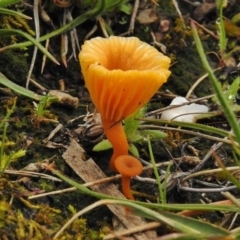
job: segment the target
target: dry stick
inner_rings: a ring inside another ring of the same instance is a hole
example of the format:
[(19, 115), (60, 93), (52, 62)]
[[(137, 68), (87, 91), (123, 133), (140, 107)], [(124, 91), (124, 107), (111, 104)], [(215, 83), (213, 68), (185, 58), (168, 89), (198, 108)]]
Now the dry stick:
[(172, 0), (172, 2), (176, 10), (184, 25), (184, 28), (186, 28), (182, 14), (178, 6), (178, 2), (176, 0)]
[[(66, 32), (65, 32), (61, 34), (61, 59), (63, 64), (67, 69), (67, 61), (68, 45), (69, 45), (68, 41), (68, 39), (69, 41), (68, 36)], [(66, 25), (67, 23), (67, 8), (64, 8), (62, 20), (62, 26)]]
[[(38, 6), (39, 2), (38, 0), (34, 0), (33, 10), (34, 14), (35, 34), (36, 32), (36, 41), (38, 41), (40, 36), (40, 32), (39, 17), (39, 13)], [(35, 45), (32, 57), (32, 61), (31, 62), (30, 67), (27, 78), (26, 85), (26, 89), (28, 89), (29, 85), (29, 83), (32, 73), (36, 58), (38, 49)]]
[(53, 138), (63, 127), (63, 125), (62, 124), (58, 124), (55, 128), (55, 129), (51, 131), (47, 138), (43, 140), (44, 145), (45, 144)]
[[(150, 44), (154, 44), (152, 45), (155, 46), (159, 47), (161, 51), (165, 54), (166, 54), (167, 49), (165, 45), (157, 41), (156, 38), (155, 34), (151, 31), (150, 32), (151, 37), (152, 35), (153, 42)], [(173, 64), (170, 65), (173, 66)]]
[(131, 17), (130, 24), (129, 26), (128, 33), (132, 33), (134, 30), (135, 21), (139, 6), (140, 1), (139, 0), (135, 0), (133, 11)]
[(231, 190), (236, 189), (238, 188), (234, 185), (234, 186), (225, 187), (217, 188), (196, 188), (184, 187), (180, 185), (178, 187), (179, 190), (190, 192), (199, 192), (204, 193), (208, 192), (206, 193), (222, 192)]
[(98, 16), (97, 19), (100, 25), (100, 27), (105, 38), (109, 38), (109, 35), (106, 29), (104, 19), (100, 16)]
[(233, 202), (238, 208), (240, 208), (240, 204), (239, 199), (235, 198), (231, 193), (227, 192), (222, 192), (221, 194), (226, 198)]
[[(34, 80), (35, 79), (30, 78), (30, 82), (36, 87), (38, 88), (42, 91), (47, 91), (47, 89)], [(44, 56), (46, 56), (45, 54)]]
[(42, 173), (33, 172), (29, 171), (17, 170), (5, 170), (4, 172), (8, 174), (19, 175), (21, 175), (31, 177), (36, 177), (41, 178), (48, 179), (52, 181), (55, 181), (62, 182), (62, 180), (58, 178)]
[[(77, 58), (76, 49), (77, 49), (79, 53), (80, 50), (79, 41), (77, 33), (76, 28), (72, 28), (74, 29), (70, 30), (70, 36), (73, 53), (74, 59), (77, 60)], [(66, 13), (68, 21), (71, 22), (72, 20), (73, 22), (72, 11), (74, 7), (70, 7), (72, 8), (66, 8), (68, 9)]]
[(213, 37), (217, 40), (219, 40), (219, 36), (215, 35), (213, 32), (206, 28), (202, 25), (197, 22), (191, 18), (188, 19), (190, 20), (199, 27)]
[(222, 185), (209, 182), (199, 180), (195, 179), (193, 181), (199, 184), (206, 186), (215, 188), (219, 188), (223, 186)]
[[(28, 199), (31, 199), (43, 197), (51, 195), (59, 194), (67, 192), (69, 192), (77, 190), (77, 188), (75, 187), (69, 187), (71, 188), (67, 188), (62, 190), (53, 191), (41, 194), (30, 196), (29, 195)], [(111, 181), (116, 180), (121, 178), (121, 176), (119, 173), (118, 175), (111, 177), (106, 178), (94, 181), (88, 183), (82, 184), (82, 186), (87, 187), (93, 186), (94, 185), (106, 183)]]
[(227, 230), (231, 230), (233, 226), (234, 226), (239, 215), (239, 213), (235, 213), (233, 218), (232, 219), (231, 223)]
[[(42, 60), (41, 73), (42, 75), (43, 72), (46, 64), (47, 58), (47, 57), (44, 53)], [(46, 41), (45, 45), (45, 49), (48, 50), (49, 45), (50, 41), (50, 39), (49, 37)]]
[[(78, 116), (78, 117), (72, 119), (67, 122), (69, 124), (73, 123), (73, 122), (78, 120), (82, 118), (89, 117), (93, 116), (93, 113), (90, 114), (86, 113), (88, 114)], [(89, 122), (90, 121), (92, 120), (90, 120), (88, 121), (81, 125), (82, 126), (87, 126), (87, 125)]]
[[(223, 142), (219, 142), (219, 143), (213, 145), (211, 148), (202, 160), (195, 168), (191, 170), (191, 174), (192, 173), (198, 172), (201, 168), (202, 169), (207, 160), (211, 157), (211, 155), (219, 149), (223, 144)], [(231, 143), (232, 145), (232, 142), (228, 140), (230, 145)], [(227, 140), (225, 137), (223, 140)]]
[(85, 40), (89, 39), (97, 30), (98, 28), (97, 24), (95, 24), (92, 29), (88, 32), (84, 39)]

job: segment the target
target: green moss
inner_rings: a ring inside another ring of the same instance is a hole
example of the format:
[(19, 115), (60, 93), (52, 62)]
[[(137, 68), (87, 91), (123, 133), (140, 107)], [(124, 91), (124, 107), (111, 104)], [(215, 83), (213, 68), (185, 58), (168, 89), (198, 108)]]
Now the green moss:
[(172, 2), (173, 1), (166, 0), (162, 0), (157, 2), (158, 3), (158, 7), (159, 11), (167, 15), (168, 14), (176, 14), (176, 10)]
[(1, 52), (0, 57), (0, 72), (4, 74), (7, 78), (16, 83), (21, 84), (21, 85), (25, 83), (28, 72), (28, 68), (27, 59), (24, 57), (22, 52), (15, 51), (11, 50), (6, 50), (8, 51)]
[[(174, 93), (178, 95), (184, 96), (188, 92), (191, 87), (201, 76), (205, 74), (205, 71), (202, 66), (201, 62), (194, 46), (190, 47), (187, 47), (178, 52), (176, 62), (171, 68), (172, 73), (165, 87)], [(202, 97), (212, 93), (212, 88), (207, 79), (206, 79), (199, 85), (198, 85), (194, 92), (198, 97)]]
[[(0, 224), (1, 228), (0, 232), (4, 239), (17, 239), (21, 240), (28, 239), (33, 239), (37, 240), (46, 239), (52, 239), (53, 237), (60, 229), (76, 212), (72, 212), (68, 210), (64, 212), (54, 207), (50, 207), (49, 204), (34, 204), (34, 205), (24, 198), (24, 201), (19, 201), (23, 196), (31, 193), (28, 190), (16, 183), (14, 184), (3, 178), (0, 181), (0, 189), (2, 193), (0, 197)], [(87, 220), (83, 218), (78, 218), (66, 229), (58, 239), (62, 240), (81, 239), (98, 240), (102, 239), (103, 234), (101, 228), (98, 232), (89, 228), (88, 229)], [(12, 196), (16, 208), (12, 208), (8, 202)]]

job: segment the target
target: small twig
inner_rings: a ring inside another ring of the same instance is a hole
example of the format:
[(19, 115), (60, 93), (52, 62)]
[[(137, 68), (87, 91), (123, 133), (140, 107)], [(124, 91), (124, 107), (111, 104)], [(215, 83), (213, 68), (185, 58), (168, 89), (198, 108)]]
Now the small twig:
[(133, 6), (133, 11), (132, 13), (130, 22), (128, 32), (127, 32), (128, 34), (133, 33), (134, 29), (135, 21), (137, 14), (140, 2), (140, 0), (135, 0), (134, 7)]
[(41, 178), (48, 179), (53, 181), (62, 182), (62, 180), (58, 178), (42, 173), (33, 172), (29, 171), (17, 170), (5, 170), (4, 172), (8, 174), (18, 175), (22, 175), (32, 177), (36, 177)]
[(221, 194), (226, 198), (230, 200), (239, 208), (240, 208), (240, 204), (239, 199), (235, 198), (231, 193), (227, 192), (222, 192)]
[(174, 6), (176, 10), (184, 25), (183, 24), (184, 28), (186, 28), (183, 17), (182, 18), (182, 14), (178, 6), (178, 2), (176, 0), (172, 0)]
[[(67, 58), (66, 58), (68, 51), (68, 37), (67, 33), (62, 33), (61, 36), (61, 59), (65, 67), (67, 68)], [(67, 21), (67, 8), (64, 8), (62, 23), (62, 26), (66, 25)]]
[(233, 218), (232, 219), (230, 226), (229, 225), (228, 230), (231, 230), (235, 224), (237, 219), (239, 215), (239, 213), (235, 213)]
[(68, 188), (60, 190), (54, 191), (43, 193), (36, 195), (29, 196), (28, 199), (32, 199), (44, 197), (58, 194), (63, 194), (61, 193), (76, 191), (76, 188), (75, 187), (72, 187)]
[(155, 45), (160, 48), (161, 51), (165, 54), (166, 54), (167, 49), (165, 45), (157, 41), (154, 33), (152, 32), (154, 31), (150, 31), (151, 37), (152, 35), (153, 42), (150, 44), (153, 44), (154, 47)]
[(142, 177), (138, 176), (134, 177), (134, 180), (136, 180), (140, 182), (148, 183), (152, 184), (156, 184), (157, 182), (155, 179)]
[(194, 25), (195, 24), (203, 30), (213, 37), (217, 40), (219, 40), (219, 36), (215, 35), (213, 32), (206, 28), (202, 25), (197, 22), (191, 18), (189, 18), (193, 23), (194, 21)]
[(54, 130), (52, 131), (51, 132), (47, 138), (43, 140), (43, 144), (44, 142), (45, 144), (55, 136), (57, 132), (58, 133), (63, 127), (63, 125), (62, 124), (58, 124)]
[[(30, 82), (36, 87), (40, 89), (42, 91), (47, 91), (47, 89), (34, 80), (35, 79), (30, 78)], [(44, 56), (45, 56), (45, 55), (44, 54)]]
[[(209, 76), (207, 73), (205, 74), (196, 81), (191, 87), (186, 95), (185, 99), (186, 98), (189, 98), (196, 87), (205, 79)], [(222, 68), (217, 68), (212, 71), (215, 72), (221, 69)]]
[[(77, 60), (77, 57), (76, 50), (80, 51), (79, 41), (77, 33), (76, 28), (74, 28), (70, 31), (71, 41), (72, 48), (74, 59)], [(71, 9), (67, 8), (66, 15), (67, 13), (67, 18), (69, 22), (73, 21), (72, 13), (73, 7)]]
[[(41, 70), (41, 75), (43, 73), (45, 66), (47, 58), (48, 57), (44, 54), (43, 56)], [(48, 38), (45, 43), (45, 48), (48, 50), (49, 45), (50, 41), (50, 39)]]
[(195, 188), (185, 187), (181, 185), (180, 186), (179, 184), (178, 189), (182, 191), (195, 192), (205, 192), (209, 193), (218, 192), (223, 192), (235, 189), (237, 189), (237, 188), (234, 184), (234, 186), (223, 187), (219, 188)]
[[(223, 145), (223, 141), (219, 141), (219, 143), (213, 145), (205, 156), (202, 160), (195, 168), (191, 170), (191, 174), (192, 173), (198, 172), (201, 168), (202, 169), (205, 164), (209, 158), (210, 158), (213, 153), (214, 152), (215, 152)], [(227, 138), (223, 138), (222, 140), (226, 140), (229, 141), (229, 144), (232, 144), (232, 141), (227, 140)]]
[(96, 31), (98, 28), (97, 24), (95, 24), (92, 29), (88, 32), (84, 39), (85, 40), (89, 39)]
[(205, 186), (217, 188), (223, 187), (221, 185), (209, 182), (201, 181), (202, 180), (193, 179), (192, 181)]
[(170, 105), (164, 108), (159, 109), (146, 113), (145, 116), (147, 117), (159, 114), (166, 110), (172, 109), (175, 108), (182, 106), (191, 104), (192, 103), (198, 102), (211, 98), (215, 96), (215, 94), (211, 94), (213, 95), (209, 95), (201, 98), (190, 100), (189, 102), (181, 103), (183, 104), (174, 105)]
[[(189, 179), (199, 176), (213, 174), (221, 172), (223, 172), (223, 169), (222, 168), (219, 168), (215, 169), (205, 170), (197, 172), (196, 172), (192, 174), (190, 174), (181, 180), (182, 183), (188, 180)], [(229, 171), (239, 171), (240, 169), (240, 167), (239, 166), (236, 166), (232, 167), (226, 167), (226, 170)]]
[[(87, 117), (92, 116), (93, 116), (93, 112), (92, 114), (89, 114), (81, 115), (68, 121), (68, 124), (74, 123), (73, 122), (86, 117), (87, 115)], [(86, 124), (87, 123), (83, 124), (85, 127)]]
[(109, 35), (106, 29), (104, 19), (100, 16), (98, 16), (97, 19), (100, 25), (101, 31), (102, 29), (103, 34), (105, 37), (106, 38), (110, 37), (109, 36)]

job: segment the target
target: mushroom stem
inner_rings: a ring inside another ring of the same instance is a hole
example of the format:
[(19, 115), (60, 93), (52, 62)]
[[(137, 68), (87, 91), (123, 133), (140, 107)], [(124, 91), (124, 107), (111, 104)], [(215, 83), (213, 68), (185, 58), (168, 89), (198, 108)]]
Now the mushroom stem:
[(118, 172), (122, 175), (122, 190), (125, 197), (131, 200), (134, 200), (134, 198), (131, 192), (130, 185), (130, 183), (131, 177), (139, 175), (142, 171), (143, 167), (140, 161), (137, 159), (131, 156), (127, 155), (123, 155), (118, 157), (115, 159), (115, 167)]
[(115, 159), (120, 156), (123, 155), (127, 155), (128, 153), (128, 144), (125, 132), (123, 127), (121, 121), (117, 122), (117, 123), (112, 121), (106, 120), (102, 120), (103, 128), (106, 135), (108, 139), (112, 145), (113, 149), (113, 154), (110, 161), (110, 167), (112, 170), (116, 170), (115, 165)]
[(131, 177), (126, 176), (122, 175), (122, 191), (124, 195), (127, 199), (134, 200), (134, 198), (131, 192), (130, 185), (130, 183)]

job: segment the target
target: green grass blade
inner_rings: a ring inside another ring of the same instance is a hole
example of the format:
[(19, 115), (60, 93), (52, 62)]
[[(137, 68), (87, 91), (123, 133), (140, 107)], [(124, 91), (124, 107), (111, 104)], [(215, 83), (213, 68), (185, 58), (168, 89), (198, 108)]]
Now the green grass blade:
[(96, 198), (101, 199), (105, 199), (120, 200), (126, 202), (128, 202), (137, 203), (137, 204), (148, 208), (162, 210), (180, 210), (178, 211), (185, 210), (196, 210), (211, 211), (215, 211), (236, 212), (240, 212), (239, 208), (233, 205), (208, 204), (172, 204), (166, 203), (168, 204), (149, 203), (119, 199), (115, 197), (93, 191), (85, 187), (64, 175), (60, 172), (58, 170), (52, 169), (51, 170), (52, 172), (60, 178), (83, 193)]
[(0, 84), (4, 85), (4, 86), (9, 88), (15, 92), (22, 95), (38, 101), (39, 101), (43, 98), (45, 97), (41, 95), (39, 95), (37, 94), (32, 91), (18, 85), (12, 82), (8, 79), (2, 74), (0, 72)]
[(220, 52), (222, 56), (224, 55), (226, 47), (227, 42), (226, 38), (226, 34), (223, 20), (223, 8), (224, 0), (217, 0), (217, 7), (219, 11), (219, 20), (218, 18), (219, 22), (216, 24), (218, 24), (220, 40), (219, 41)]
[(130, 201), (118, 200), (111, 200), (107, 199), (105, 200), (101, 200), (91, 205), (99, 206), (104, 204), (106, 205), (113, 204), (122, 205), (131, 209), (131, 211), (137, 215), (143, 216), (143, 217), (155, 220), (165, 224), (177, 230), (182, 233), (197, 235), (201, 235), (205, 239), (212, 237), (215, 239), (226, 237), (230, 235), (230, 232), (220, 227), (213, 225), (209, 223), (198, 220), (188, 217), (178, 215), (174, 213), (164, 212), (163, 211), (157, 212), (143, 206), (141, 206), (135, 203)]
[(237, 142), (240, 143), (240, 128), (237, 119), (234, 114), (234, 113), (231, 108), (231, 107), (228, 103), (228, 102), (223, 93), (220, 85), (215, 75), (208, 62), (205, 54), (195, 25), (194, 22), (191, 22), (191, 26), (195, 43), (203, 65), (208, 74), (213, 86), (216, 95), (218, 99), (224, 113), (235, 135), (236, 139)]
[(158, 187), (159, 195), (159, 199), (161, 203), (166, 203), (166, 195), (163, 193), (167, 192), (162, 188), (164, 187), (161, 182), (157, 167), (156, 166), (155, 160), (153, 154), (152, 148), (149, 136), (147, 136), (148, 148), (149, 149), (150, 161), (152, 165), (154, 174), (155, 175)]
[[(100, 2), (99, 0), (95, 8), (90, 10), (86, 12), (67, 24), (60, 28), (39, 38), (39, 42), (41, 42), (53, 37), (61, 34), (65, 32), (74, 28), (83, 23), (87, 20), (95, 17), (103, 12), (105, 8), (107, 0), (101, 0)], [(22, 48), (30, 46), (34, 44), (29, 38), (28, 40), (30, 41), (14, 44), (7, 46), (4, 47), (4, 50), (9, 49), (18, 48)]]
[(33, 19), (32, 18), (26, 15), (21, 13), (21, 12), (14, 11), (6, 8), (1, 8), (0, 6), (0, 14), (4, 14), (16, 16), (29, 20)]
[(177, 121), (168, 121), (159, 119), (155, 119), (141, 118), (139, 120), (146, 122), (157, 124), (167, 124), (179, 126), (202, 131), (205, 132), (214, 134), (218, 134), (218, 135), (226, 137), (231, 136), (233, 136), (230, 132), (217, 128), (210, 126), (205, 125), (196, 123), (192, 123)]
[(132, 207), (135, 214), (147, 218), (164, 223), (179, 231), (183, 233), (192, 234), (200, 234), (203, 236), (208, 237), (212, 236), (217, 237), (222, 237), (227, 236), (231, 233), (230, 232), (222, 228), (204, 221), (199, 220), (184, 216), (169, 212), (165, 211), (161, 211), (155, 212), (154, 211), (140, 206), (132, 203), (126, 204), (127, 203), (122, 203), (123, 205), (127, 205), (128, 207)]
[[(44, 54), (51, 60), (55, 63), (59, 65), (58, 61), (44, 48), (41, 44), (28, 34), (22, 31), (13, 29), (0, 29), (0, 35), (1, 37), (5, 37), (13, 35), (18, 35), (22, 36), (26, 38), (30, 41), (36, 46), (38, 47), (40, 51)], [(6, 47), (4, 47), (0, 49), (0, 53), (1, 52), (7, 49), (6, 48)]]
[[(205, 235), (209, 237), (212, 236), (216, 237), (220, 237), (228, 236), (229, 234), (230, 233), (226, 230), (222, 228), (204, 221), (202, 221), (195, 219), (179, 215), (173, 213), (160, 211), (160, 213), (158, 213), (168, 219), (168, 224), (182, 232), (189, 233), (197, 233)], [(183, 230), (180, 229), (185, 229)]]
[(21, 1), (22, 0), (0, 0), (0, 7), (3, 7), (9, 5), (14, 4)]

